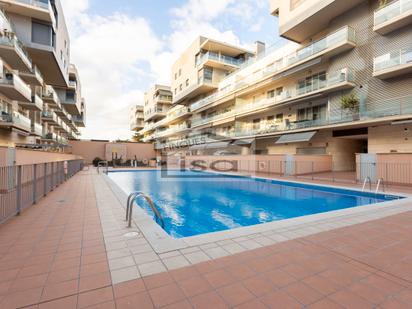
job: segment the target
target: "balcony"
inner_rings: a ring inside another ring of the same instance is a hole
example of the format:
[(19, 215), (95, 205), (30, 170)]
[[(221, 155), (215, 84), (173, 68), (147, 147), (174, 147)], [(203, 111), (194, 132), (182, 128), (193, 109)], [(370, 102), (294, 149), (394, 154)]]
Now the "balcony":
[(41, 124), (36, 123), (32, 122), (31, 131), (31, 135), (38, 136), (42, 137), (43, 128)]
[(49, 0), (1, 0), (0, 7), (1, 7), (8, 12), (30, 17), (36, 19), (52, 23), (56, 27), (56, 21), (53, 9)]
[(137, 131), (141, 130), (144, 126), (144, 122), (143, 120), (139, 120), (135, 119), (131, 121), (130, 126), (130, 130), (133, 131)]
[(388, 33), (412, 23), (412, 0), (399, 0), (397, 1), (389, 2), (388, 4), (376, 10), (374, 14), (374, 31), (382, 35), (388, 34)]
[(149, 142), (154, 140), (154, 134), (149, 134), (151, 135), (146, 136), (141, 140), (144, 142)]
[(73, 120), (78, 127), (85, 127), (85, 123), (84, 116), (82, 115), (78, 116), (80, 115), (75, 115), (74, 117), (73, 115)]
[(173, 99), (172, 95), (168, 95), (160, 94), (156, 96), (155, 95), (154, 102), (157, 103), (171, 104)]
[(412, 46), (411, 48), (403, 49), (386, 54), (375, 58), (374, 61), (374, 69), (373, 76), (382, 79), (386, 79), (395, 77), (403, 75), (412, 72)]
[(57, 141), (57, 134), (52, 132), (47, 132), (49, 133), (44, 134), (42, 138), (42, 140), (49, 141)]
[(145, 121), (148, 121), (152, 119), (156, 119), (161, 118), (166, 116), (166, 112), (167, 112), (166, 108), (165, 108), (157, 106), (153, 108), (151, 108), (145, 112)]
[[(353, 48), (356, 46), (355, 40), (356, 36), (354, 29), (346, 26), (328, 35), (322, 39), (281, 58), (277, 59), (273, 64), (268, 66), (264, 69), (252, 74), (248, 74), (244, 77), (241, 77), (242, 71), (236, 72), (232, 74), (239, 74), (240, 78), (236, 81), (219, 90), (213, 94), (194, 103), (190, 106), (192, 111), (198, 111), (212, 105), (218, 105), (220, 99), (220, 103), (226, 102), (225, 98), (234, 98), (229, 96), (238, 91), (242, 91), (263, 81), (268, 80), (274, 76), (296, 67), (299, 65), (319, 57), (326, 59)], [(255, 63), (256, 61), (249, 61), (242, 69), (247, 67)], [(273, 51), (267, 50), (268, 55)]]
[(0, 30), (2, 31), (0, 38), (0, 57), (12, 67), (19, 71), (26, 72), (30, 72), (32, 68), (32, 61), (22, 44), (15, 34), (9, 21), (2, 11), (0, 9), (0, 22), (2, 26)]
[(173, 99), (173, 103), (176, 104), (180, 103), (184, 100), (188, 100), (193, 98), (199, 95), (204, 94), (217, 89), (218, 88), (217, 84), (213, 83), (213, 81), (212, 77), (199, 76), (201, 77), (198, 78), (198, 82), (199, 83), (190, 85), (179, 93), (175, 95)]
[(68, 87), (74, 90), (76, 90), (77, 86), (77, 82), (72, 80), (69, 80), (68, 86), (70, 86)]
[(68, 139), (65, 137), (61, 136), (57, 136), (57, 142), (63, 145), (67, 145), (68, 143)]
[(43, 101), (37, 94), (33, 94), (31, 98), (31, 102), (18, 102), (19, 105), (27, 109), (37, 111), (42, 111), (43, 109)]
[(156, 132), (154, 135), (154, 138), (164, 138), (175, 134), (184, 132), (190, 129), (190, 127), (187, 123), (183, 123), (183, 124), (171, 127), (165, 130)]
[(281, 105), (290, 104), (324, 96), (332, 92), (350, 89), (355, 87), (354, 77), (350, 69), (346, 68), (338, 71), (330, 73), (318, 78), (313, 78), (305, 84), (297, 83), (294, 88), (285, 89), (281, 94), (271, 98), (267, 98), (254, 102), (245, 102), (242, 104), (238, 104), (232, 108), (206, 118), (194, 119), (192, 122), (192, 127), (202, 126), (204, 125), (211, 124), (215, 125), (233, 121), (236, 117), (240, 117), (262, 112), (266, 109)]
[(165, 126), (186, 116), (187, 116), (191, 115), (190, 108), (185, 106), (182, 106), (177, 109), (169, 110), (166, 117), (160, 121), (156, 122), (154, 128), (159, 128), (157, 127)]
[(24, 80), (27, 84), (35, 86), (43, 86), (44, 82), (42, 75), (38, 68), (35, 65), (31, 70), (30, 72), (19, 72), (20, 77)]
[(0, 92), (7, 97), (12, 100), (27, 103), (31, 103), (31, 94), (32, 92), (30, 87), (22, 81), (22, 79), (15, 73), (7, 72), (0, 76)]
[(59, 98), (56, 92), (52, 86), (48, 85), (47, 84), (43, 91), (43, 97), (44, 102), (48, 103), (49, 106), (56, 108), (61, 108), (61, 103)]
[(365, 2), (365, 0), (319, 0), (297, 1), (283, 0), (271, 1), (276, 3), (271, 5), (272, 13), (279, 15), (279, 33), (281, 36), (300, 43), (321, 32), (328, 27), (335, 18), (342, 15), (358, 5)]
[(233, 70), (239, 68), (240, 65), (243, 64), (244, 60), (243, 59), (239, 59), (229, 56), (224, 55), (214, 52), (209, 51), (205, 53), (199, 56), (199, 57), (196, 61), (196, 66), (200, 67), (201, 66), (205, 66), (217, 68), (222, 69), (231, 69)]
[(26, 132), (31, 132), (31, 120), (27, 117), (17, 112), (14, 112), (10, 114), (9, 113), (5, 113), (3, 112), (0, 116), (0, 127), (3, 128), (14, 128), (19, 129)]
[(56, 124), (58, 123), (58, 118), (55, 112), (51, 111), (44, 110), (42, 113), (41, 118), (43, 122), (47, 122), (53, 124), (53, 123)]

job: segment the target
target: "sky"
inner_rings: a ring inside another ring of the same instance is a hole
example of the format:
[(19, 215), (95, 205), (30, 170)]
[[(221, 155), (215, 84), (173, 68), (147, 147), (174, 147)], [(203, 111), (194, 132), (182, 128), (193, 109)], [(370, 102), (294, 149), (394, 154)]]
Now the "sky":
[(270, 46), (281, 42), (277, 32), (277, 19), (269, 14), (269, 0), (108, 0), (61, 0), (71, 39), (71, 62), (77, 65), (80, 74), (82, 93), (86, 100), (86, 128), (81, 130), (83, 139), (129, 139), (134, 135), (129, 129), (129, 111), (132, 105), (143, 105), (144, 92), (155, 83), (170, 84), (170, 68), (181, 52), (187, 48), (197, 36), (201, 35), (252, 49), (255, 41), (259, 40)]

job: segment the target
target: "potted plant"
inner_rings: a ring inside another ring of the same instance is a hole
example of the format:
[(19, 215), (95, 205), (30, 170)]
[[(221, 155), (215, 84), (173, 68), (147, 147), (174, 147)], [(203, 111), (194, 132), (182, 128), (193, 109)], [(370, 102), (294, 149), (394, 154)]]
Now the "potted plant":
[(359, 104), (360, 102), (358, 97), (354, 94), (352, 93), (348, 95), (346, 95), (341, 97), (340, 101), (341, 105), (341, 107), (343, 110), (347, 110), (352, 114), (353, 118), (353, 120), (355, 120), (359, 119), (359, 112), (358, 114)]

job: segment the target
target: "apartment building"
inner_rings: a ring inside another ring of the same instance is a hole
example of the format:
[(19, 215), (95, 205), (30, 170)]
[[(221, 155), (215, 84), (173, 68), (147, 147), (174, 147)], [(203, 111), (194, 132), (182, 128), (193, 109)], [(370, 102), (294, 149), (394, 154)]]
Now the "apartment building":
[(1, 0), (0, 5), (0, 60), (2, 72), (0, 79), (1, 114), (0, 121), (0, 145), (17, 145), (22, 144), (26, 146), (44, 144), (52, 145), (61, 148), (67, 145), (68, 138), (79, 138), (79, 127), (85, 127), (85, 102), (81, 95), (80, 79), (76, 67), (70, 63), (70, 41), (61, 4), (59, 0)]
[[(381, 153), (412, 152), (412, 37), (412, 0), (385, 1), (279, 0), (270, 2), (271, 14), (279, 18), (279, 34), (291, 42), (283, 46), (266, 48), (264, 44), (258, 43), (254, 53), (201, 37), (187, 49), (172, 67), (171, 89), (173, 93), (173, 102), (186, 118), (169, 126), (167, 118), (161, 122), (168, 134), (155, 136), (157, 150), (165, 152), (178, 149), (191, 154), (214, 154), (216, 146), (241, 144), (242, 153), (269, 154), (328, 154), (333, 156), (335, 169), (346, 170), (353, 168), (356, 154), (364, 154), (364, 160), (373, 160), (374, 154)], [(197, 139), (206, 142), (206, 146), (193, 146)]]
[(156, 132), (158, 128), (158, 124), (162, 119), (166, 117), (167, 113), (172, 105), (172, 94), (169, 86), (159, 85), (155, 85), (144, 94), (144, 104), (143, 108), (144, 116), (144, 121), (145, 125), (139, 132), (144, 142), (151, 142), (155, 140)]

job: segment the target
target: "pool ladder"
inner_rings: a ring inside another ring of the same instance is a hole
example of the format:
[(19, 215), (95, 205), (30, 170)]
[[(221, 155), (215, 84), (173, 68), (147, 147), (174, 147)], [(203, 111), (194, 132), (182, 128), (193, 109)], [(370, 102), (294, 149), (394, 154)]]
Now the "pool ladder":
[[(385, 192), (385, 183), (383, 178), (379, 178), (376, 185), (375, 193), (377, 194), (379, 191), (379, 189), (382, 185), (382, 191)], [(365, 178), (363, 183), (362, 192), (364, 192), (366, 187), (366, 184), (369, 183), (369, 191), (372, 191), (372, 181), (370, 177), (369, 176)]]
[(100, 173), (100, 168), (102, 167), (106, 168), (103, 171), (103, 173), (108, 174), (108, 162), (106, 161), (99, 161), (97, 165), (97, 171), (99, 175)]
[(156, 207), (152, 199), (147, 195), (142, 192), (136, 191), (137, 192), (133, 192), (128, 196), (127, 200), (126, 217), (126, 221), (128, 221), (128, 225), (129, 229), (131, 227), (131, 223), (133, 210), (133, 205), (137, 198), (141, 197), (145, 199), (149, 205), (155, 216), (156, 220), (156, 221), (160, 221), (161, 227), (164, 228), (164, 221), (162, 216), (159, 211)]

